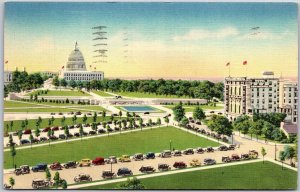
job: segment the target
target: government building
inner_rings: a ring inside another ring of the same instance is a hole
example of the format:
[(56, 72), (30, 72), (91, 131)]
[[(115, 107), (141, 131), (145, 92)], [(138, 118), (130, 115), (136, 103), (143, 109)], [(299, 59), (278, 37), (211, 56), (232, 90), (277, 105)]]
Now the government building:
[(77, 42), (76, 41), (75, 48), (71, 53), (66, 64), (66, 68), (64, 65), (62, 68), (59, 75), (60, 78), (63, 78), (68, 81), (74, 80), (75, 81), (84, 81), (99, 80), (103, 80), (104, 78), (104, 72), (100, 71), (87, 71), (86, 66), (83, 55), (77, 46)]
[(244, 114), (247, 115), (253, 115), (253, 113), (267, 113), (278, 112), (287, 114), (286, 120), (293, 123), (297, 123), (298, 95), (297, 82), (292, 82), (288, 80), (283, 79), (274, 77), (274, 73), (270, 71), (264, 71), (261, 78), (235, 77), (226, 77), (224, 85), (224, 93), (225, 113), (227, 117), (231, 120), (235, 120), (239, 116)]

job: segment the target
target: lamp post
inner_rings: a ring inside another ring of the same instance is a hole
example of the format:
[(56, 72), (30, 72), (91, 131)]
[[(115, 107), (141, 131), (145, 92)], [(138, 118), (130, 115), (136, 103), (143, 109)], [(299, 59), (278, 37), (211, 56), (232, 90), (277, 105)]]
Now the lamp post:
[(172, 141), (170, 139), (170, 150), (171, 152)]

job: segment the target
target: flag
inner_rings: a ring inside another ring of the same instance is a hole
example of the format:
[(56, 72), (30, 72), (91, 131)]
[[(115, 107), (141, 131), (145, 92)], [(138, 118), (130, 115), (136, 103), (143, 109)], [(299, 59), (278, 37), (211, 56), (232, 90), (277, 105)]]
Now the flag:
[(247, 65), (247, 61), (245, 61), (244, 60), (243, 65)]
[(8, 60), (7, 61), (6, 59), (5, 64), (8, 64)]
[(225, 65), (228, 66), (230, 65), (230, 62), (229, 62)]

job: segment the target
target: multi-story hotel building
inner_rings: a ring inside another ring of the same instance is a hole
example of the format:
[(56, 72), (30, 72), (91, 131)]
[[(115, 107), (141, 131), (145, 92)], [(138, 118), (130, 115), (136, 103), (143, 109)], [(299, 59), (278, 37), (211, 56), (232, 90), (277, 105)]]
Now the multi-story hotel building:
[(297, 123), (297, 83), (288, 82), (279, 78), (274, 77), (274, 73), (269, 71), (265, 71), (261, 78), (233, 77), (226, 77), (225, 80), (224, 93), (225, 113), (227, 117), (231, 120), (235, 120), (239, 116), (244, 114), (248, 115), (252, 115), (254, 113), (261, 113), (282, 112), (288, 114), (286, 119), (292, 121), (293, 123)]

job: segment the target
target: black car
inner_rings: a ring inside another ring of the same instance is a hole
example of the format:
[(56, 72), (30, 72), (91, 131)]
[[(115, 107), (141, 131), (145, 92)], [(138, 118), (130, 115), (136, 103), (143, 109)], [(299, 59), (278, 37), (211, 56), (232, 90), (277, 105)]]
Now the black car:
[(185, 150), (184, 149), (183, 154), (188, 155), (194, 154), (194, 150), (191, 148), (189, 148)]
[(53, 135), (52, 135), (48, 138), (52, 140), (57, 140), (59, 138)]
[(208, 158), (204, 159), (204, 164), (207, 165), (212, 165), (216, 164), (216, 161), (213, 159)]
[(129, 169), (125, 167), (118, 169), (117, 175), (120, 176), (128, 176), (132, 175), (132, 171)]
[(41, 164), (37, 164), (37, 165), (32, 167), (32, 171), (34, 172), (45, 171), (47, 168), (47, 164), (45, 163), (39, 163)]
[(146, 153), (145, 158), (148, 159), (155, 159), (155, 153), (151, 152), (147, 152), (149, 153)]
[(144, 112), (144, 115), (149, 114), (151, 113), (149, 112)]
[(69, 133), (67, 136), (67, 138), (72, 138), (73, 136), (73, 134)]
[(79, 115), (83, 114), (79, 111), (75, 113), (75, 115)]
[(66, 135), (62, 134), (60, 134), (59, 137), (61, 139), (66, 139)]
[(99, 128), (98, 133), (104, 133), (107, 132), (103, 129), (100, 129)]
[(106, 129), (109, 131), (107, 132), (113, 132), (113, 129), (111, 128)]
[(119, 131), (121, 129), (117, 127), (114, 128), (115, 131)]
[(86, 136), (89, 134), (87, 132), (83, 132), (83, 135)]
[(70, 168), (76, 168), (77, 166), (77, 162), (75, 161), (69, 161), (62, 166), (67, 169)]
[(96, 133), (96, 131), (89, 131), (89, 135), (95, 135)]
[(206, 150), (206, 152), (214, 152), (214, 149), (211, 147), (207, 147)]
[(25, 139), (21, 139), (20, 141), (20, 145), (29, 144), (31, 142), (29, 140)]
[(217, 149), (220, 151), (227, 151), (228, 149), (228, 147), (224, 145), (222, 145)]
[(76, 137), (80, 137), (80, 133), (74, 133), (75, 138)]
[(71, 129), (75, 128), (74, 125), (67, 126), (69, 127), (67, 128)]

